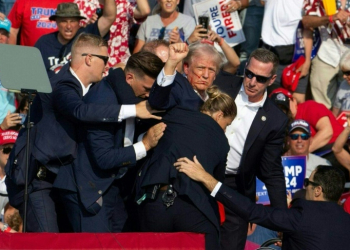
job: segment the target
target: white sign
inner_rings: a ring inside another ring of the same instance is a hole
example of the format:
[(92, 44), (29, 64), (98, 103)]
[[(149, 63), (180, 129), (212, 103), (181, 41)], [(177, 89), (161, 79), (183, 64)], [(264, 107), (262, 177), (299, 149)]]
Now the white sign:
[(226, 6), (225, 7), (226, 0), (206, 0), (208, 1), (203, 1), (199, 3), (194, 4), (193, 6), (195, 17), (198, 24), (198, 17), (202, 15), (209, 16), (210, 20), (209, 24), (210, 24), (212, 30), (213, 30), (223, 38), (224, 38), (227, 43), (232, 47), (236, 45), (245, 41), (245, 37), (243, 32), (241, 23), (237, 11), (231, 12), (225, 12)]

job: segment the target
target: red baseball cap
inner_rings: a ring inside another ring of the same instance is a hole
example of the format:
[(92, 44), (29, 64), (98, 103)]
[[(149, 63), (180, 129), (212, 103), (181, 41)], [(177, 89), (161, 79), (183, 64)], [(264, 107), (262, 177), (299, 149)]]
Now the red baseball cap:
[(296, 72), (297, 69), (303, 64), (304, 64), (305, 60), (304, 56), (300, 56), (297, 61), (289, 65), (283, 70), (282, 75), (282, 83), (283, 87), (293, 92), (296, 90), (299, 80), (301, 72)]
[(0, 145), (10, 144), (14, 144), (16, 141), (18, 136), (18, 132), (14, 130), (5, 130), (0, 132)]
[(281, 87), (279, 88), (277, 88), (272, 91), (269, 95), (270, 99), (272, 95), (278, 93), (282, 93), (289, 98), (293, 98), (292, 93), (286, 89)]

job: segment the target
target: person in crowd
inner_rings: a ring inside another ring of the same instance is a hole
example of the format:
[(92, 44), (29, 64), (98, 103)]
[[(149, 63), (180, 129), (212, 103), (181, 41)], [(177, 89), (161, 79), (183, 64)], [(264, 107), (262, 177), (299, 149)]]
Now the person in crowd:
[(18, 107), (15, 111), (15, 112), (11, 114), (9, 110), (3, 122), (0, 125), (0, 132), (2, 129), (2, 131), (10, 129), (14, 130), (19, 131), (24, 123), (28, 113), (28, 97), (29, 96), (26, 95), (22, 96), (17, 96), (21, 98), (21, 100)]
[(332, 107), (338, 87), (343, 79), (341, 70), (339, 66), (339, 61), (343, 53), (348, 50), (348, 46), (345, 43), (346, 38), (349, 38), (350, 30), (348, 19), (350, 15), (348, 1), (335, 0), (337, 12), (334, 14), (327, 14), (323, 1), (319, 0), (307, 0), (304, 4), (304, 9), (305, 15), (302, 20), (304, 28), (307, 30), (318, 28), (320, 32), (321, 41), (321, 45), (316, 57), (312, 61), (310, 80), (312, 96), (315, 101), (324, 104), (329, 109)]
[[(16, 99), (14, 93), (10, 93), (7, 89), (5, 89), (2, 85), (0, 80), (0, 107), (1, 105), (0, 112), (0, 125), (4, 120), (7, 116), (15, 111), (15, 101)], [(8, 44), (9, 37), (11, 25), (11, 22), (5, 17), (3, 13), (0, 13), (0, 44)], [(0, 126), (1, 129), (5, 130), (8, 128), (4, 128), (4, 125)]]
[(39, 49), (43, 58), (44, 64), (50, 78), (57, 73), (71, 58), (71, 50), (72, 44), (77, 35), (83, 32), (98, 35), (102, 37), (106, 37), (112, 24), (115, 20), (116, 7), (114, 0), (104, 0), (104, 8), (103, 15), (98, 20), (98, 21), (83, 28), (79, 27), (79, 20), (86, 18), (81, 15), (78, 6), (74, 3), (69, 3), (67, 2), (58, 4), (56, 13), (50, 16), (49, 19), (56, 22), (57, 24), (58, 31), (41, 36), (39, 40), (35, 43), (35, 47)]
[[(180, 174), (173, 168), (173, 164), (181, 154), (190, 157), (196, 155), (202, 158), (207, 171), (222, 180), (224, 179), (226, 162), (229, 146), (224, 131), (234, 118), (237, 112), (236, 106), (233, 99), (226, 94), (220, 92), (216, 86), (212, 86), (207, 91), (209, 97), (202, 106), (200, 112), (179, 107), (175, 107), (167, 112), (162, 120), (168, 125), (164, 135), (150, 157), (145, 162), (137, 178), (137, 198), (141, 204), (139, 209), (141, 230), (148, 232), (174, 232), (181, 231), (205, 233), (206, 249), (220, 249), (219, 235), (220, 228), (217, 203), (197, 184), (185, 176)], [(156, 196), (152, 198), (152, 192), (156, 189)], [(210, 137), (204, 136), (211, 133)]]
[[(168, 59), (169, 55), (169, 47), (170, 43), (168, 41), (161, 39), (157, 39), (145, 43), (143, 47), (142, 46), (141, 51), (147, 51), (156, 55), (165, 63)], [(180, 69), (179, 73), (181, 71)]]
[[(226, 131), (230, 146), (230, 150), (226, 169), (225, 182), (254, 201), (255, 197), (255, 180), (257, 175), (265, 183), (268, 190), (272, 206), (286, 207), (285, 184), (283, 170), (281, 162), (282, 146), (288, 120), (285, 114), (275, 106), (271, 100), (267, 99), (266, 89), (276, 78), (276, 71), (278, 64), (278, 58), (271, 52), (264, 49), (257, 49), (251, 56), (246, 67), (244, 79), (237, 82), (232, 81), (232, 78), (216, 78), (215, 83), (219, 88), (234, 98), (238, 109), (238, 115)], [(201, 44), (194, 44), (188, 49), (185, 43), (184, 44), (170, 45), (170, 56), (152, 89), (149, 98), (149, 102), (152, 107), (158, 109), (168, 109), (177, 105), (197, 110), (206, 98), (206, 90), (214, 80), (220, 64), (219, 56), (215, 57), (217, 52)], [(235, 246), (239, 249), (244, 247), (247, 234), (248, 224), (234, 213), (226, 209), (226, 220), (222, 226), (221, 245), (222, 249), (230, 249)], [(183, 78), (175, 72), (176, 64), (184, 58), (184, 69), (187, 79)], [(231, 229), (236, 226), (237, 231)]]
[(148, 17), (147, 17), (146, 21), (142, 23), (138, 31), (136, 38), (136, 42), (135, 47), (133, 53), (139, 52), (145, 43), (151, 40), (160, 39), (164, 39), (172, 43), (178, 43), (186, 41), (195, 28), (195, 24), (194, 19), (177, 11), (177, 6), (180, 0), (158, 0), (158, 7), (154, 14)]
[(349, 148), (347, 144), (349, 138), (350, 132), (350, 118), (348, 115), (347, 120), (347, 125), (340, 134), (337, 138), (333, 145), (332, 150), (338, 162), (350, 172), (350, 159)]
[(307, 157), (306, 168), (306, 173), (305, 178), (309, 178), (311, 174), (316, 168), (319, 165), (332, 165), (329, 161), (321, 157), (316, 155), (309, 152), (309, 148), (311, 141), (311, 130), (309, 125), (307, 121), (298, 119), (294, 121), (289, 127), (288, 140), (287, 142), (291, 150), (285, 155), (296, 156), (301, 156), (305, 155)]
[(204, 185), (218, 201), (229, 207), (247, 221), (252, 222), (270, 229), (283, 232), (283, 238), (282, 249), (312, 249), (316, 248), (321, 249), (348, 249), (350, 242), (347, 232), (350, 230), (350, 216), (337, 204), (344, 189), (345, 180), (343, 173), (336, 168), (329, 166), (320, 165), (311, 173), (310, 177), (304, 180), (304, 185), (306, 189), (306, 200), (302, 199), (297, 199), (293, 201), (290, 209), (284, 208), (275, 208), (256, 204), (233, 189), (218, 181), (203, 169), (200, 163), (200, 159), (194, 158), (193, 161), (185, 157), (180, 159), (174, 164), (179, 172), (184, 173), (194, 180), (198, 181)]
[[(128, 43), (130, 34), (130, 30), (132, 26), (135, 22), (135, 20), (144, 20), (150, 13), (150, 8), (149, 4), (147, 0), (135, 0), (131, 1), (121, 0), (115, 0), (116, 5), (118, 10), (117, 10), (115, 19), (110, 29), (108, 44), (108, 51), (109, 57), (108, 66), (113, 67), (121, 64), (125, 66), (130, 54)], [(83, 14), (87, 19), (81, 21), (85, 24), (89, 24), (88, 23), (96, 12), (98, 8), (102, 8), (101, 7), (98, 0), (91, 1), (83, 0), (74, 0)]]
[[(125, 136), (133, 134), (134, 120), (130, 124), (129, 119), (119, 124), (116, 120), (112, 123), (86, 124), (78, 131), (78, 150), (77, 157), (73, 164), (65, 166), (59, 170), (54, 187), (59, 189), (60, 194), (74, 232), (121, 232), (128, 216), (125, 210), (123, 200), (120, 194), (122, 187), (121, 179), (129, 168), (135, 166), (136, 162), (146, 156), (146, 152), (155, 147), (162, 136), (165, 128), (165, 123), (160, 123), (150, 128), (140, 142), (132, 144), (134, 136), (131, 136), (130, 142), (127, 146)], [(131, 88), (133, 97), (146, 98), (150, 88), (163, 65), (158, 57), (148, 52), (134, 54), (129, 60), (125, 69), (125, 76), (122, 70), (117, 69), (110, 73), (106, 79), (102, 81), (84, 96), (84, 103), (89, 104), (102, 105), (121, 104), (129, 93), (124, 89)], [(74, 44), (74, 53), (80, 54), (86, 50), (86, 42), (80, 43)], [(72, 64), (84, 59), (74, 57)], [(146, 82), (150, 83), (147, 88)]]
[[(338, 121), (337, 122), (335, 118), (331, 111), (324, 105), (313, 100), (309, 100), (302, 103), (298, 104), (296, 98), (290, 99), (290, 109), (294, 118), (297, 119), (301, 119), (306, 121), (310, 124), (312, 140), (309, 148), (309, 152), (313, 153), (326, 151), (331, 149), (332, 146), (336, 139), (342, 131), (342, 127)], [(333, 166), (335, 165), (331, 160)]]
[(24, 46), (34, 46), (37, 40), (42, 36), (56, 31), (57, 27), (56, 23), (49, 20), (49, 17), (55, 13), (58, 4), (65, 2), (72, 2), (72, 0), (55, 0), (51, 1), (33, 0), (16, 0), (8, 16), (12, 24), (9, 43), (14, 45), (18, 43)]
[(9, 155), (16, 140), (18, 135), (18, 132), (13, 130), (7, 130), (3, 131), (0, 131), (0, 194), (1, 192), (0, 199), (0, 203), (1, 221), (4, 221), (3, 217), (4, 215), (4, 208), (5, 206), (8, 202), (7, 191), (5, 181), (6, 176), (5, 169), (4, 169), (8, 159)]
[[(76, 130), (75, 126), (81, 122), (98, 122), (102, 123), (119, 122), (131, 117), (148, 118), (158, 118), (150, 113), (150, 109), (145, 101), (135, 105), (128, 105), (110, 104), (106, 105), (94, 104), (85, 104), (82, 99), (93, 83), (97, 83), (101, 80), (107, 61), (107, 42), (99, 36), (84, 33), (79, 36), (76, 43), (78, 48), (72, 47), (72, 61), (63, 67), (61, 72), (50, 80), (54, 90), (52, 94), (37, 94), (32, 106), (31, 121), (35, 124), (31, 131), (31, 152), (29, 170), (29, 192), (28, 221), (26, 231), (31, 232), (59, 232), (59, 226), (57, 222), (66, 223), (67, 219), (57, 219), (57, 212), (63, 211), (54, 207), (61, 205), (57, 200), (52, 185), (59, 170), (66, 171), (64, 166), (71, 164), (76, 156)], [(25, 163), (26, 136), (27, 130), (22, 130), (13, 150), (10, 155), (9, 162), (6, 167), (6, 184), (9, 188), (9, 196), (10, 204), (19, 209), (21, 216), (24, 212), (23, 195), (20, 188), (24, 186), (24, 181), (18, 172), (24, 171)], [(63, 224), (60, 230), (67, 230), (67, 224)]]
[(350, 50), (347, 50), (343, 55), (340, 60), (339, 66), (341, 71), (342, 71), (344, 80), (341, 83), (337, 92), (332, 108), (332, 112), (336, 118), (342, 111), (350, 111)]
[[(296, 33), (298, 25), (302, 18), (303, 0), (297, 0), (287, 1), (286, 3), (276, 0), (270, 0), (266, 2), (261, 34), (263, 43), (262, 47), (271, 51), (277, 55), (279, 59), (279, 66), (277, 70), (277, 77), (275, 83), (268, 89), (272, 91), (275, 88), (281, 87), (282, 84), (281, 79), (283, 69), (287, 66), (292, 63), (296, 38)], [(293, 94), (298, 103), (304, 102), (308, 81), (308, 76), (311, 59), (311, 49), (309, 54), (307, 50), (305, 57), (305, 62), (297, 71), (301, 71), (299, 82)]]

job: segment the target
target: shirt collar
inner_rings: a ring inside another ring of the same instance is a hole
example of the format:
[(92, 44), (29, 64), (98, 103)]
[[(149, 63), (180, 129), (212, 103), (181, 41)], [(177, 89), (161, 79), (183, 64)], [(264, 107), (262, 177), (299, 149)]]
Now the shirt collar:
[(208, 92), (205, 92), (205, 96), (203, 99), (202, 97), (197, 90), (194, 89), (195, 92), (204, 102), (209, 99), (209, 97), (207, 93)]
[(86, 88), (74, 71), (70, 66), (70, 69), (69, 69), (72, 75), (78, 80), (81, 85), (83, 93), (81, 94), (84, 96), (86, 95), (89, 90), (89, 89), (92, 84), (90, 83)]
[(251, 102), (248, 100), (248, 96), (245, 92), (243, 84), (242, 84), (240, 89), (239, 94), (241, 97), (241, 99), (242, 103), (250, 107), (259, 107), (257, 108), (263, 107), (264, 104), (266, 100), (267, 96), (267, 91), (265, 90), (262, 100), (261, 100), (257, 102)]

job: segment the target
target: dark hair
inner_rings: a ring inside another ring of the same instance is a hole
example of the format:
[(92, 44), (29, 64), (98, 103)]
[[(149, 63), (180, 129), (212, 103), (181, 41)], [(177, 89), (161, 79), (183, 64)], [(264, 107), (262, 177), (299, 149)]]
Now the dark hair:
[(260, 62), (267, 63), (272, 63), (273, 65), (273, 69), (271, 70), (271, 74), (274, 75), (276, 74), (279, 63), (279, 60), (277, 56), (272, 52), (266, 49), (261, 48), (257, 48), (259, 49), (254, 50), (250, 55), (247, 62), (247, 66), (248, 66), (251, 60), (252, 57)]
[(343, 172), (339, 169), (335, 167), (323, 165), (319, 165), (316, 169), (313, 180), (314, 182), (319, 184), (322, 188), (324, 196), (325, 199), (329, 201), (338, 202), (344, 190), (345, 181), (345, 177)]
[(156, 79), (156, 78), (164, 66), (164, 64), (161, 59), (157, 56), (150, 52), (142, 51), (144, 52), (139, 52), (134, 54), (129, 58), (124, 70), (125, 72), (129, 72), (130, 71), (139, 77), (143, 78), (145, 74), (146, 75), (154, 79)]
[(224, 117), (230, 117), (234, 118), (237, 114), (237, 108), (234, 99), (232, 98), (228, 95), (220, 91), (218, 87), (216, 86), (212, 86), (207, 89), (207, 93), (209, 97), (210, 98), (206, 101), (205, 101), (201, 108), (200, 112), (209, 112), (210, 114), (214, 113), (218, 111), (222, 111), (224, 115)]
[(168, 41), (164, 40), (156, 39), (158, 40), (153, 40), (146, 43), (144, 45), (141, 49), (141, 53), (143, 51), (147, 51), (152, 53), (155, 54), (156, 54), (156, 49), (161, 46), (169, 47), (170, 43)]

